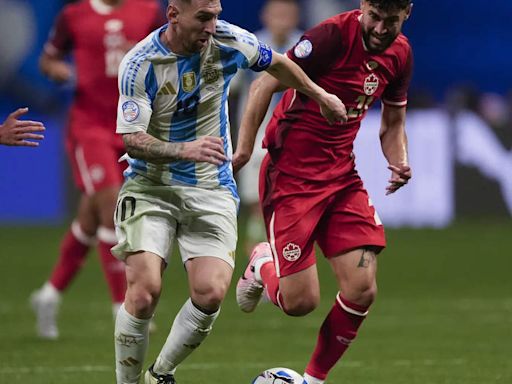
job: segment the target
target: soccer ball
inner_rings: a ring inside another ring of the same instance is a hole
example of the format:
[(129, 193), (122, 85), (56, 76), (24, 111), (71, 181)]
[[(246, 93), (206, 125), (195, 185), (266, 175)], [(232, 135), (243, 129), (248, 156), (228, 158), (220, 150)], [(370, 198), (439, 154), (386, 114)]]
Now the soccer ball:
[(252, 382), (252, 384), (306, 384), (302, 376), (296, 372), (290, 369), (278, 367), (279, 368), (274, 368), (268, 369), (263, 372), (255, 378)]

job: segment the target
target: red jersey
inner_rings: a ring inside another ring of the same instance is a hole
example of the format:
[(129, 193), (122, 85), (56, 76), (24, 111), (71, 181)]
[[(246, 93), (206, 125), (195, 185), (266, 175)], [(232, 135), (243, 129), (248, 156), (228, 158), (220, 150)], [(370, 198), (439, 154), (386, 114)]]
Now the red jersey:
[(348, 122), (330, 125), (321, 114), (318, 104), (310, 98), (291, 89), (287, 90), (275, 110), (273, 116), (266, 129), (264, 145), (268, 150), (274, 164), (281, 172), (309, 180), (341, 180), (354, 174), (353, 144), (361, 122), (369, 107), (380, 97), (385, 104), (405, 106), (407, 102), (407, 91), (412, 72), (413, 61), (411, 48), (406, 37), (400, 34), (392, 44), (383, 53), (370, 53), (365, 49), (359, 17), (362, 13), (358, 10), (337, 15), (327, 20), (305, 33), (299, 42), (287, 52), (288, 57), (300, 66), (313, 81), (330, 93), (337, 95), (347, 107)]
[(120, 142), (120, 136), (115, 134), (118, 96), (117, 77), (119, 64), (127, 51), (151, 32), (165, 23), (162, 10), (156, 0), (125, 0), (117, 7), (109, 7), (99, 0), (85, 0), (66, 6), (59, 15), (44, 50), (52, 56), (73, 53), (77, 80), (74, 102), (70, 114), (70, 135), (78, 139), (108, 134), (115, 142)]

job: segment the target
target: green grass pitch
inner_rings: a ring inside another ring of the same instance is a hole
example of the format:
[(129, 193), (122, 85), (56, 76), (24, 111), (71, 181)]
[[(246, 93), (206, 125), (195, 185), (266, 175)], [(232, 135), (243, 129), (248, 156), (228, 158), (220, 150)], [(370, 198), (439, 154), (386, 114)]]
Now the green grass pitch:
[[(356, 341), (331, 374), (328, 383), (373, 384), (475, 384), (512, 383), (512, 223), (504, 221), (459, 222), (446, 230), (388, 230), (388, 248), (379, 259), (379, 296)], [(28, 305), (28, 296), (46, 277), (55, 258), (64, 228), (15, 228), (1, 227), (0, 235), (0, 383), (68, 384), (114, 383), (113, 325), (107, 291), (95, 253), (91, 253), (86, 268), (64, 296), (60, 317), (60, 340), (52, 342), (39, 340), (35, 337), (33, 316)], [(245, 264), (245, 255), (239, 254), (232, 286), (211, 337), (181, 366), (176, 376), (178, 384), (249, 384), (252, 378), (265, 368), (285, 366), (302, 372), (314, 345), (318, 328), (333, 301), (337, 289), (326, 262), (319, 257), (319, 267), (322, 283), (322, 303), (316, 311), (304, 318), (288, 318), (270, 305), (262, 306), (252, 315), (243, 314), (237, 309), (234, 297), (234, 285)], [(176, 312), (187, 297), (185, 274), (178, 260), (174, 257), (166, 273), (162, 297), (156, 316), (158, 332), (153, 335), (145, 367), (155, 358)]]

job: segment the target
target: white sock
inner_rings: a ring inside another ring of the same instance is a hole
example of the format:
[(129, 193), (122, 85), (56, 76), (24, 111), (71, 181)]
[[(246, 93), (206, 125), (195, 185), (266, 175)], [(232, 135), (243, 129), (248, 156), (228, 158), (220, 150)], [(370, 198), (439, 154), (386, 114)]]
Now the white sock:
[(136, 318), (127, 312), (123, 303), (119, 309), (116, 319), (115, 326), (115, 346), (116, 372), (117, 384), (137, 384), (141, 375), (143, 362), (145, 357), (149, 339), (148, 334), (150, 319), (140, 319)]
[(112, 313), (114, 321), (116, 321), (117, 315), (119, 310), (123, 303), (116, 302), (112, 304)]
[(307, 384), (324, 384), (324, 380), (321, 380), (311, 376), (306, 373), (304, 375), (304, 380), (305, 380)]
[(166, 374), (173, 373), (178, 365), (191, 353), (199, 346), (210, 332), (213, 324), (221, 309), (212, 314), (206, 314), (193, 305), (190, 297), (182, 307), (174, 320), (170, 333), (154, 365), (154, 372), (160, 374)]

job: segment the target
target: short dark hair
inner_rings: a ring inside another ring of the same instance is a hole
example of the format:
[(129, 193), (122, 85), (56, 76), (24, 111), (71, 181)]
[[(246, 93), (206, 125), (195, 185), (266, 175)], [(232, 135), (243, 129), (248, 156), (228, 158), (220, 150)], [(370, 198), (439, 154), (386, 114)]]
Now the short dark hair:
[(405, 9), (410, 5), (412, 1), (410, 0), (366, 0), (369, 4), (384, 11), (388, 11), (391, 9), (398, 9), (402, 10)]

